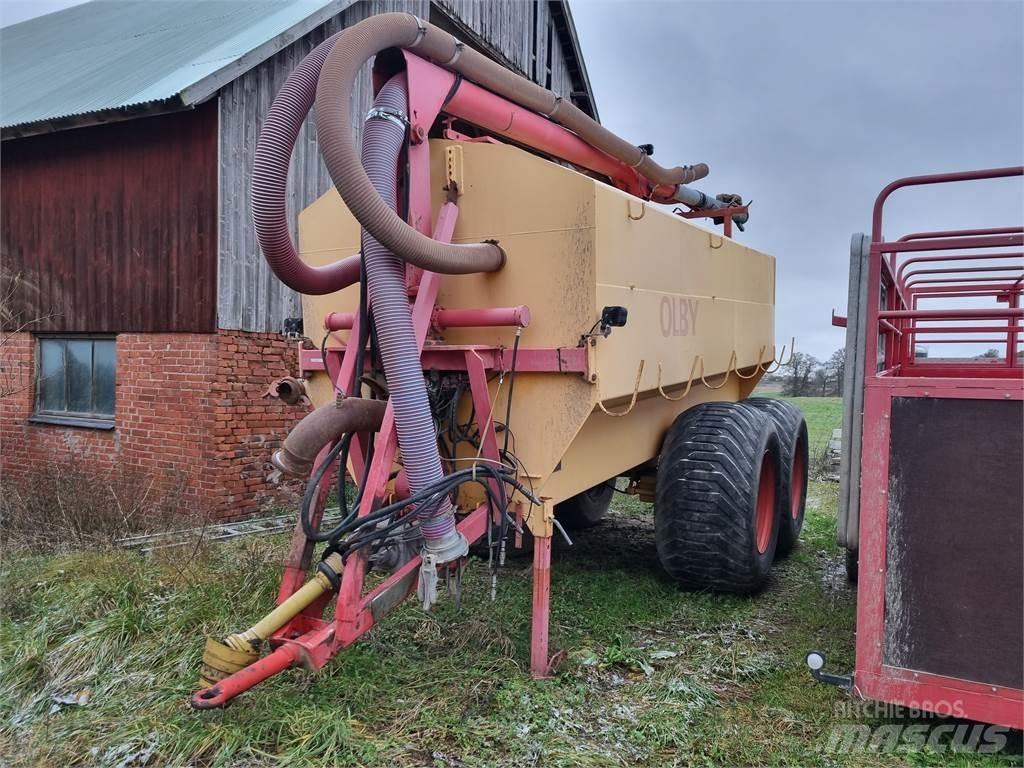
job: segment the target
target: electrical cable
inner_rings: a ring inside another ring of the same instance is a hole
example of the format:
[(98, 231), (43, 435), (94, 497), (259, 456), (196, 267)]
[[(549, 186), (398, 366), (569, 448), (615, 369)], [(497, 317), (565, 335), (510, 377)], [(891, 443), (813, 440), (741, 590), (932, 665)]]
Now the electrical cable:
[(509, 436), (508, 428), (510, 424), (515, 378), (517, 358), (522, 329), (521, 326), (517, 328), (513, 346), (509, 390), (507, 400), (505, 419), (505, 431), (502, 451), (507, 452)]

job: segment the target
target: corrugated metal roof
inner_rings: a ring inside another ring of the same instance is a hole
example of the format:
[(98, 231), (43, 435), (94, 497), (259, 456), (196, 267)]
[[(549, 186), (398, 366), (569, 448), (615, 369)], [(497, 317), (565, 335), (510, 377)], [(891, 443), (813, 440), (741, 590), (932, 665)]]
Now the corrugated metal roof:
[(80, 115), (123, 110), (155, 102), (177, 101), (181, 107), (200, 102), (227, 83), (348, 6), (353, 0), (177, 0), (169, 3), (153, 0), (97, 0), (0, 29), (0, 124), (5, 129)]

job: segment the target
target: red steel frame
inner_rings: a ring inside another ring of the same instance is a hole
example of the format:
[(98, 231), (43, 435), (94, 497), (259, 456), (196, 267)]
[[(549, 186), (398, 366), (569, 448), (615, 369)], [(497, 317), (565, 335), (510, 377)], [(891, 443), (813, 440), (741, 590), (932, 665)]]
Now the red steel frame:
[[(1018, 272), (991, 280), (979, 274), (1002, 270), (983, 264), (986, 259), (1021, 259), (1024, 252), (985, 254), (989, 248), (1020, 248), (1024, 243), (1024, 230), (1021, 226), (966, 230), (916, 233), (885, 243), (882, 230), (884, 204), (892, 193), (901, 188), (952, 182), (1022, 176), (1024, 169), (1019, 167), (906, 178), (893, 182), (880, 193), (874, 205), (867, 294), (862, 445), (855, 690), (865, 698), (1017, 728), (1024, 728), (1024, 691), (889, 666), (883, 660), (888, 510), (890, 417), (894, 397), (923, 397), (1024, 400), (1024, 373), (1018, 353), (1023, 313), (1021, 299), (1023, 280), (1018, 262), (1004, 270)], [(1005, 344), (1005, 360), (960, 362), (916, 359), (914, 344), (920, 334), (943, 333), (940, 343), (971, 343), (978, 332), (988, 333), (984, 341)], [(967, 296), (991, 298), (995, 309), (919, 309), (919, 300), (959, 298)], [(927, 270), (906, 271), (910, 264), (927, 264)], [(983, 323), (960, 324), (964, 319)], [(915, 279), (926, 273), (930, 279)]]
[[(409, 224), (440, 241), (450, 242), (459, 210), (453, 202), (444, 203), (432, 228), (432, 214), (428, 130), (442, 111), (578, 165), (607, 175), (617, 187), (648, 197), (654, 187), (632, 169), (591, 147), (570, 131), (470, 83), (463, 83), (448, 101), (455, 75), (405, 52), (409, 89), (410, 143), (408, 156)], [(265, 679), (297, 664), (316, 670), (354, 642), (416, 590), (421, 561), (417, 555), (373, 589), (365, 592), (366, 554), (361, 549), (347, 558), (336, 600), (335, 619), (321, 618), (332, 595), (324, 595), (270, 638), (272, 653), (192, 697), (194, 706), (205, 709), (219, 706)], [(528, 326), (529, 307), (487, 308), (476, 310), (446, 310), (435, 305), (441, 276), (409, 266), (407, 276), (416, 339), (424, 368), (467, 372), (482, 444), (481, 456), (484, 461), (500, 462), (487, 381), (488, 372), (510, 371), (512, 351), (503, 347), (426, 344), (430, 331), (449, 326)], [(534, 528), (533, 596), (530, 669), (533, 677), (548, 677), (551, 665), (548, 649), (550, 586), (551, 528), (549, 524)], [(390, 403), (378, 433), (358, 516), (367, 515), (382, 504), (398, 443)], [(516, 372), (574, 373), (590, 379), (590, 361), (586, 347), (519, 348), (516, 358)], [(350, 345), (326, 347), (326, 361), (319, 350), (298, 348), (300, 372), (327, 371), (340, 391), (354, 392), (355, 355)], [(296, 592), (309, 576), (315, 546), (296, 523), (277, 598), (278, 605)], [(484, 503), (461, 518), (456, 526), (471, 543), (486, 533), (488, 507)], [(359, 338), (359, 317), (332, 312), (324, 321), (328, 330), (350, 329), (348, 339)], [(363, 476), (368, 443), (366, 434), (353, 437), (350, 457), (356, 477)], [(320, 524), (334, 469), (325, 473), (311, 515), (314, 526)], [(522, 502), (514, 502), (517, 521), (522, 521)], [(333, 446), (327, 445), (315, 462), (318, 466)], [(540, 498), (546, 508), (551, 500)]]

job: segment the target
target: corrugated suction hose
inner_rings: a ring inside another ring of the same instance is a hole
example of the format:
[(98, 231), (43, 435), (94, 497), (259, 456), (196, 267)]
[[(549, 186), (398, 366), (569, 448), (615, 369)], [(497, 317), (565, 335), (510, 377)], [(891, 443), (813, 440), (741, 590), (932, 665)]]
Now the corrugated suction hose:
[(653, 161), (645, 152), (602, 127), (579, 109), (549, 91), (513, 73), (456, 40), (452, 35), (409, 14), (388, 13), (373, 16), (341, 32), (338, 42), (324, 59), (317, 87), (317, 131), (322, 155), (341, 197), (357, 220), (393, 253), (414, 264), (436, 272), (453, 274), (497, 270), (503, 265), (504, 253), (494, 243), (444, 244), (431, 239), (412, 228), (379, 198), (357, 160), (352, 133), (350, 95), (363, 63), (378, 52), (391, 47), (407, 48), (522, 106), (537, 111), (568, 128), (595, 147), (624, 162), (655, 183), (675, 185), (689, 183), (708, 175), (706, 164), (665, 169)]
[[(364, 228), (361, 245), (364, 257), (368, 292), (373, 311), (381, 355), (389, 390), (403, 463), (411, 492), (416, 493), (442, 480), (443, 474), (429, 401), (419, 357), (407, 291), (404, 262)], [(364, 168), (374, 196), (392, 212), (397, 206), (397, 172), (399, 157), (405, 142), (405, 116), (407, 112), (407, 89), (405, 72), (392, 77), (379, 91), (363, 131), (360, 171)], [(465, 539), (456, 532), (453, 509), (446, 494), (435, 503), (421, 505), (417, 510), (427, 549), (442, 563), (466, 553)]]
[(286, 200), (288, 173), (293, 147), (306, 116), (313, 105), (317, 81), (324, 61), (339, 36), (335, 35), (316, 47), (287, 78), (266, 116), (257, 144), (252, 175), (252, 210), (257, 239), (264, 255), (275, 274), (283, 283), (299, 293), (310, 295), (322, 295), (339, 290), (358, 281), (360, 273), (360, 258), (358, 254), (324, 267), (312, 267), (302, 261), (293, 244), (288, 224)]
[(374, 54), (392, 46), (410, 49), (524, 107), (534, 110), (571, 130), (598, 149), (636, 169), (643, 176), (658, 185), (685, 185), (708, 175), (705, 163), (665, 169), (638, 147), (613, 134), (569, 102), (466, 47), (449, 34), (409, 14), (390, 13), (373, 16), (333, 36), (313, 50), (290, 75), (274, 101), (263, 126), (254, 161), (252, 198), (254, 220), (259, 244), (276, 275), (291, 289), (314, 296), (340, 290), (358, 280), (359, 256), (353, 256), (326, 267), (310, 267), (300, 259), (291, 240), (286, 213), (287, 176), (292, 150), (303, 122), (314, 102), (318, 105), (317, 131), (323, 157), (341, 197), (360, 224), (385, 246), (406, 261), (427, 270), (449, 275), (500, 270), (506, 257), (496, 243), (442, 244), (414, 230), (379, 198), (357, 158), (352, 137), (350, 99), (355, 80), (363, 64)]

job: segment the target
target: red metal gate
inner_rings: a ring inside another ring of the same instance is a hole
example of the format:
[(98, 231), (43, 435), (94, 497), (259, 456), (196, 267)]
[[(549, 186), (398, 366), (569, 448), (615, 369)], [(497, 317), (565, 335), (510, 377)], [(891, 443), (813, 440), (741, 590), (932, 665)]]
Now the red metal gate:
[[(863, 367), (863, 422), (860, 445), (859, 556), (855, 690), (864, 697), (923, 710), (1024, 729), (1024, 585), (1022, 535), (1024, 512), (1024, 372), (1022, 368), (1024, 261), (1022, 226), (913, 233), (888, 242), (883, 239), (883, 207), (897, 189), (952, 182), (1022, 176), (1022, 167), (900, 179), (885, 187), (875, 202), (867, 270), (866, 306), (860, 310), (863, 345), (856, 357)], [(930, 354), (931, 349), (959, 349), (980, 345), (996, 350), (965, 358)], [(930, 350), (926, 358), (918, 347), (926, 343)]]

